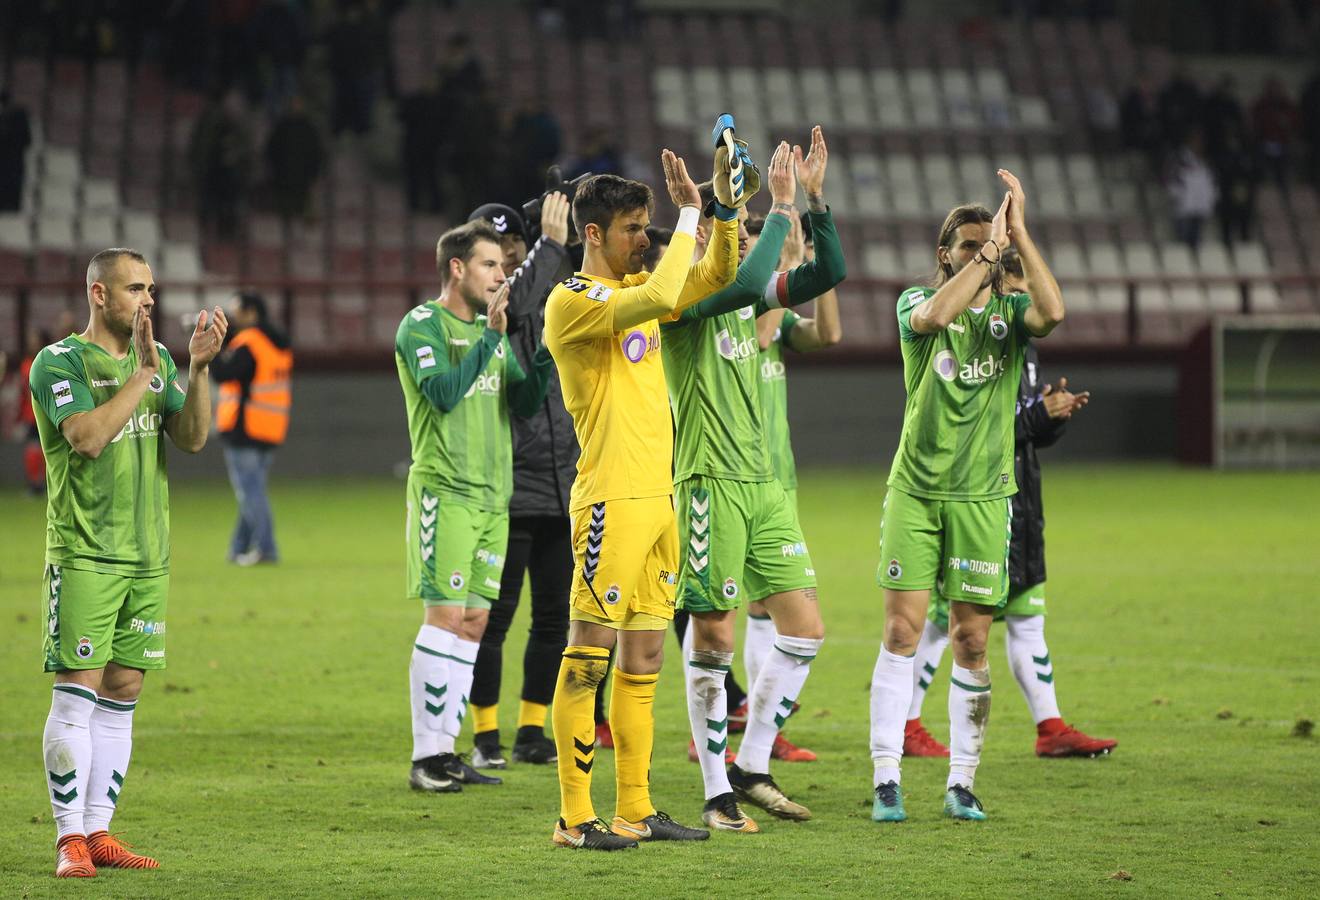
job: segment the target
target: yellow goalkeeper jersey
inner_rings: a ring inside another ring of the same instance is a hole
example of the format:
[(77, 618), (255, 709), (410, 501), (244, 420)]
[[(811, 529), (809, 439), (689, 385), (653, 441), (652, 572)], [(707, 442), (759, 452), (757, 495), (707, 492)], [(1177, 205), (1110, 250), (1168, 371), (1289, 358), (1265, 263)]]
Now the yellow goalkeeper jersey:
[(570, 502), (571, 509), (614, 499), (655, 497), (672, 493), (673, 429), (661, 351), (660, 317), (622, 328), (616, 327), (615, 312), (677, 295), (677, 306), (662, 318), (673, 318), (688, 307), (732, 282), (737, 270), (737, 222), (716, 222), (703, 260), (689, 266), (696, 242), (690, 234), (676, 232), (654, 272), (629, 275), (620, 281), (578, 273), (555, 287), (547, 299), (545, 341), (556, 362), (566, 409), (572, 417), (581, 452)]

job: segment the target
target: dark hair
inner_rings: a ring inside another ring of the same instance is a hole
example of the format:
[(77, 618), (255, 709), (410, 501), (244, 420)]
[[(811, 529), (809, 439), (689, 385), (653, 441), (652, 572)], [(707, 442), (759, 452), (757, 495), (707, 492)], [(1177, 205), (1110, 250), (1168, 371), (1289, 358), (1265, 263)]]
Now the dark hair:
[(762, 233), (766, 220), (766, 216), (757, 215), (753, 215), (748, 218), (745, 226), (749, 235), (758, 236)]
[(646, 235), (650, 243), (643, 255), (643, 265), (646, 270), (653, 271), (663, 251), (672, 241), (673, 233), (672, 229), (656, 226), (649, 226), (646, 230)]
[(606, 232), (616, 215), (644, 208), (649, 212), (653, 209), (654, 196), (650, 187), (643, 183), (608, 174), (591, 176), (579, 185), (574, 196), (572, 209), (574, 225), (582, 241), (586, 242), (585, 229), (588, 224), (595, 224)]
[(447, 284), (450, 276), (448, 262), (456, 258), (465, 263), (470, 258), (478, 241), (489, 241), (500, 247), (502, 237), (489, 222), (482, 220), (475, 220), (453, 228), (443, 233), (437, 244), (436, 263), (442, 286)]
[(117, 265), (120, 258), (127, 257), (143, 264), (147, 263), (145, 257), (140, 251), (129, 248), (109, 248), (96, 253), (89, 262), (86, 278), (89, 292), (93, 282), (104, 282), (106, 275)]
[(263, 296), (253, 291), (239, 291), (238, 296), (240, 310), (255, 311), (259, 323), (264, 324), (269, 321), (268, 308)]
[[(951, 209), (940, 229), (937, 247), (948, 250), (952, 248), (958, 229), (965, 224), (976, 223), (992, 223), (993, 214), (985, 207), (979, 204), (964, 204)], [(951, 265), (937, 261), (937, 267), (927, 283), (928, 287), (937, 290), (954, 275), (954, 271)], [(991, 282), (998, 293), (1000, 285), (1000, 274), (997, 266), (991, 273)]]
[(713, 181), (707, 180), (697, 185), (699, 193), (702, 210), (705, 210), (715, 198), (713, 185)]
[(1016, 249), (1010, 246), (1003, 251), (1000, 262), (1000, 266), (1004, 272), (1020, 279), (1025, 277), (1024, 269), (1022, 263), (1020, 255)]

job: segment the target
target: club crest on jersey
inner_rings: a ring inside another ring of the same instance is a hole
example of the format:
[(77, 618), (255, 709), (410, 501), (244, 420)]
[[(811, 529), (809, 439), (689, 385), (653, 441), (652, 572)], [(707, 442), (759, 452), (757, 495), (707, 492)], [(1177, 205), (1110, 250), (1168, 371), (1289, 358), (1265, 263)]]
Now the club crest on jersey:
[(503, 359), (505, 355), (504, 346), (502, 340), (501, 343), (497, 344), (495, 349), (494, 354), (496, 358)]
[(160, 394), (165, 389), (165, 383), (159, 372), (152, 377), (148, 388), (154, 393)]
[(901, 565), (897, 559), (891, 559), (886, 570), (886, 573), (889, 578), (896, 580), (902, 577), (903, 570)]
[(992, 336), (998, 340), (1003, 340), (1007, 335), (1008, 331), (1008, 327), (1006, 322), (1002, 316), (998, 314), (993, 314), (990, 318), (989, 330)]
[(607, 604), (614, 605), (618, 603), (621, 597), (621, 593), (618, 585), (611, 584), (604, 594), (604, 600)]
[(464, 588), (466, 582), (464, 577), (460, 571), (456, 570), (451, 574), (449, 581), (450, 588), (456, 591)]
[(76, 655), (81, 659), (90, 659), (94, 654), (94, 647), (90, 640), (84, 636), (79, 639), (75, 651)]
[(723, 583), (722, 592), (725, 598), (730, 599), (735, 599), (739, 593), (739, 588), (737, 583), (734, 578), (729, 578)]

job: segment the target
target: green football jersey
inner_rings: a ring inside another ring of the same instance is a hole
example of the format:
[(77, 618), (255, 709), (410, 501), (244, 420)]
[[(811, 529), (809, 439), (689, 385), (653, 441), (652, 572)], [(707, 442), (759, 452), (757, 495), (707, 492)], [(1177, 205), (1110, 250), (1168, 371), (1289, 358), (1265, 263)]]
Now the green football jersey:
[(797, 487), (795, 463), (788, 424), (786, 373), (783, 357), (784, 346), (790, 342), (790, 334), (801, 317), (788, 309), (769, 346), (760, 351), (761, 398), (762, 420), (775, 478), (789, 491)]
[(108, 574), (149, 577), (167, 573), (169, 562), (169, 503), (164, 422), (183, 408), (186, 393), (178, 383), (176, 366), (163, 345), (157, 344), (161, 365), (130, 419), (95, 459), (76, 454), (60, 428), (71, 414), (91, 411), (109, 401), (139, 366), (133, 348), (124, 359), (115, 359), (105, 349), (74, 334), (43, 349), (34, 359), (29, 378), (34, 410), (47, 470), (46, 563)]
[(945, 330), (922, 336), (911, 330), (909, 319), (912, 309), (935, 293), (927, 287), (912, 287), (900, 296), (897, 309), (907, 395), (902, 433), (888, 483), (916, 497), (951, 500), (987, 500), (1011, 496), (1017, 492), (1014, 473), (1014, 420), (1017, 391), (1029, 333), (1023, 318), (1031, 303), (1027, 295), (993, 296), (982, 310), (965, 309)]
[[(485, 316), (478, 315), (472, 323), (463, 320), (434, 300), (414, 308), (403, 318), (396, 335), (396, 364), (405, 399), (412, 450), (411, 475), (419, 478), (437, 494), (448, 496), (482, 510), (506, 512), (512, 492), (512, 444), (506, 391), (510, 383), (522, 381), (526, 376), (512, 353), (506, 337), (489, 338)], [(455, 370), (469, 353), (479, 352), (482, 342), (493, 343), (488, 361), (457, 404), (447, 414), (434, 406), (421, 389), (426, 380)]]
[(747, 482), (772, 481), (773, 473), (761, 418), (759, 347), (756, 332), (756, 316), (766, 308), (760, 303), (709, 318), (701, 318), (692, 307), (678, 321), (664, 326), (664, 367), (675, 423), (674, 481), (678, 483), (696, 474)]

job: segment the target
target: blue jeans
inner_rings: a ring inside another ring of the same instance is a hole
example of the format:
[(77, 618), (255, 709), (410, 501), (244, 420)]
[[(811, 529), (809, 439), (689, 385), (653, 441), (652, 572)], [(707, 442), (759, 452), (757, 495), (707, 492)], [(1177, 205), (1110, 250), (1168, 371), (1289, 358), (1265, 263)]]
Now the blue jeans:
[(267, 477), (273, 456), (273, 449), (267, 448), (225, 446), (224, 453), (228, 472), (239, 506), (239, 516), (230, 542), (229, 553), (230, 559), (255, 548), (264, 559), (279, 559), (273, 532), (273, 519), (267, 495)]

